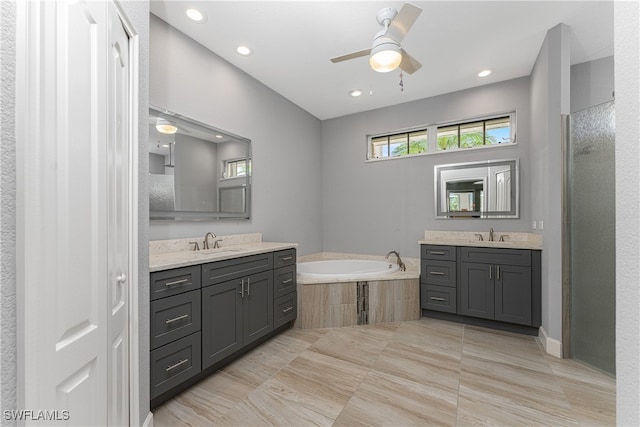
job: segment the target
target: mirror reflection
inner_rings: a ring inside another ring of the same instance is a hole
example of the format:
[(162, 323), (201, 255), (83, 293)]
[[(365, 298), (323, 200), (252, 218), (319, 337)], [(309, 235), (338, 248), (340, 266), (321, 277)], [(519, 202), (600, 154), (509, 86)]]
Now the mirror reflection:
[(434, 166), (434, 172), (436, 217), (441, 218), (518, 218), (519, 185), (518, 180), (518, 160), (499, 160), (471, 163), (465, 163)]
[(250, 140), (220, 130), (211, 126), (172, 112), (155, 108), (149, 108), (149, 197), (150, 219), (159, 220), (246, 219), (250, 219), (250, 193), (251, 161)]

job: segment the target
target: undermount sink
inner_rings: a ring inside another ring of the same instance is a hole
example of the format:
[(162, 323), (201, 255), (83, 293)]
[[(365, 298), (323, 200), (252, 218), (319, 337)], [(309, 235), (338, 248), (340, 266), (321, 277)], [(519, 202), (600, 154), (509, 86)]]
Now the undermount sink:
[(193, 252), (194, 253), (198, 255), (202, 255), (221, 254), (231, 252), (237, 252), (243, 250), (242, 248), (236, 248), (226, 247), (224, 248), (220, 248), (206, 249)]

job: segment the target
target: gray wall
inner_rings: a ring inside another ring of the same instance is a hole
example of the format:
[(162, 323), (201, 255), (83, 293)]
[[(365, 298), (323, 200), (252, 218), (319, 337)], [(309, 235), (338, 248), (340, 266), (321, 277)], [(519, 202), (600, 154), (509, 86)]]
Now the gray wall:
[[(419, 247), (417, 243), (424, 235), (424, 230), (459, 230), (488, 231), (491, 226), (498, 232), (529, 230), (531, 208), (529, 194), (530, 183), (529, 146), (529, 78), (516, 79), (384, 108), (323, 121), (322, 126), (323, 250), (379, 255), (396, 248), (403, 256), (419, 257)], [(521, 195), (519, 219), (463, 219), (455, 220), (435, 219), (433, 165), (482, 160), (520, 158)], [(429, 155), (372, 162), (365, 162), (367, 146), (366, 135), (386, 132), (409, 127), (484, 116), (516, 110), (517, 144), (510, 146)]]
[(612, 56), (582, 63), (571, 66), (570, 85), (570, 100), (572, 113), (609, 101), (613, 99), (614, 85), (614, 58)]
[(320, 121), (278, 94), (154, 16), (151, 16), (151, 55), (150, 96), (151, 104), (168, 109), (235, 134), (252, 140), (253, 171), (252, 182), (252, 217), (249, 221), (190, 222), (165, 222), (155, 221), (149, 226), (152, 240), (200, 236), (210, 231), (220, 234), (262, 232), (265, 240), (298, 242), (300, 254), (322, 251), (322, 234), (320, 188), (321, 164)]
[(561, 114), (569, 114), (570, 92), (569, 82), (570, 74), (570, 28), (561, 24), (548, 31), (531, 73), (530, 87), (531, 99), (531, 127), (531, 153), (532, 185), (530, 194), (533, 219), (544, 222), (544, 229), (540, 231), (543, 237), (542, 266), (542, 326), (549, 337), (562, 342), (562, 177)]
[(617, 402), (616, 423), (621, 426), (640, 426), (640, 333), (640, 251), (638, 243), (640, 239), (640, 136), (640, 78), (639, 73), (640, 53), (640, 4), (636, 2), (614, 2), (614, 8), (616, 119), (616, 208), (618, 214), (616, 218), (616, 332)]
[[(0, 198), (2, 202), (0, 206), (0, 402), (2, 410), (16, 408), (17, 361), (16, 346), (16, 260), (15, 256), (16, 234), (16, 184), (15, 180), (16, 168), (15, 102), (16, 54), (15, 38), (16, 34), (16, 1), (9, 0), (0, 2), (0, 127)], [(3, 425), (15, 424), (15, 422), (6, 421), (3, 416), (0, 422)]]

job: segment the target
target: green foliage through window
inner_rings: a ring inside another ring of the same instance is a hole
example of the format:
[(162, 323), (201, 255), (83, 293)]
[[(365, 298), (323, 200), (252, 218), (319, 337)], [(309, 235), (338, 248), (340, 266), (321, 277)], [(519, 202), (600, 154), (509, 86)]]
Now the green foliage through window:
[(395, 157), (419, 154), (427, 152), (427, 129), (397, 134), (382, 136), (371, 138), (371, 152), (372, 158), (378, 158)]

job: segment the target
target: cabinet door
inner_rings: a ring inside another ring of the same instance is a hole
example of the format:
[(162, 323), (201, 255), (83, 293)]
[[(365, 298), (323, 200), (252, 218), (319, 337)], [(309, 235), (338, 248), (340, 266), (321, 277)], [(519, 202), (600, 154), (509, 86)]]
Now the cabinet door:
[(273, 330), (273, 272), (270, 271), (250, 276), (244, 279), (245, 285), (244, 295), (242, 303), (243, 341), (245, 346), (246, 345), (265, 335), (269, 332)]
[(532, 292), (531, 267), (501, 265), (497, 265), (495, 275), (495, 320), (526, 325), (531, 325), (532, 311)]
[(237, 351), (243, 346), (242, 331), (242, 314), (241, 279), (237, 279), (202, 288), (202, 349), (203, 353), (202, 362), (203, 369), (208, 367)]
[(458, 310), (458, 314), (489, 319), (494, 319), (494, 277), (495, 269), (491, 264), (471, 263), (462, 262), (460, 265), (460, 272)]

